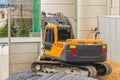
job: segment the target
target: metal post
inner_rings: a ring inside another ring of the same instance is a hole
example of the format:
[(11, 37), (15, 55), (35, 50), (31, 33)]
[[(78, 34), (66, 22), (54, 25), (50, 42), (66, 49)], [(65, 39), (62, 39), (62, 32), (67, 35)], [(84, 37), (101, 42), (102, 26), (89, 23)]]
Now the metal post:
[(119, 1), (119, 17), (120, 15), (120, 0)]
[(22, 3), (20, 8), (21, 14), (21, 18), (23, 18), (23, 8)]
[(78, 0), (74, 0), (74, 33), (76, 39), (78, 35)]
[[(11, 47), (11, 34), (10, 21), (11, 23), (10, 14), (10, 4), (7, 9), (8, 13), (7, 12), (8, 16), (8, 52), (9, 60), (8, 58), (9, 62), (9, 66), (10, 64), (10, 59)], [(10, 74), (10, 70), (9, 71), (9, 76)], [(10, 65), (9, 68), (10, 69)]]
[(33, 10), (32, 8), (33, 16), (33, 26), (32, 31), (35, 32), (39, 32), (41, 30), (41, 26), (40, 22), (41, 22), (40, 18), (41, 14), (40, 16), (41, 11), (40, 13), (41, 9), (41, 6), (40, 8), (41, 4), (41, 0), (32, 0), (32, 4), (33, 8), (32, 6)]
[[(37, 27), (40, 27), (39, 30), (40, 28), (40, 42), (41, 40), (40, 45), (40, 54), (38, 54), (37, 61), (40, 61), (41, 58), (44, 58), (43, 53), (43, 31), (41, 27), (41, 18), (40, 16), (41, 16), (41, 0), (38, 1), (40, 1), (39, 5), (39, 9), (40, 9), (37, 13), (32, 13), (34, 14), (34, 17), (35, 17), (35, 14), (38, 14), (39, 16), (39, 17), (40, 23), (39, 21), (40, 25)], [(35, 23), (33, 23), (34, 25), (35, 28)], [(35, 6), (35, 5), (36, 4), (32, 5)], [(35, 22), (35, 18), (34, 19)], [(35, 0), (33, 0), (33, 1), (34, 1)], [(34, 7), (33, 6), (33, 8), (34, 8)], [(33, 9), (33, 11), (34, 11), (34, 10)], [(35, 12), (36, 12), (36, 11), (35, 10)], [(33, 28), (33, 30), (34, 30), (34, 29)], [(37, 17), (38, 17), (38, 16), (37, 16)]]

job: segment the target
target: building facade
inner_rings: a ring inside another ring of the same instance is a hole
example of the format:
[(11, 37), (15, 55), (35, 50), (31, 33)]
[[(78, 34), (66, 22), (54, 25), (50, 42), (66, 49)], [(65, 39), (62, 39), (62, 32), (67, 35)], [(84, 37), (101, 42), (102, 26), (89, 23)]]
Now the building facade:
[(7, 16), (7, 9), (5, 4), (0, 4), (0, 28), (4, 26), (6, 24)]
[(20, 23), (21, 19), (23, 18), (25, 21), (27, 25), (28, 27), (29, 25), (29, 29), (32, 30), (32, 5), (31, 0), (9, 0), (8, 3), (10, 5), (11, 9), (10, 11), (11, 11), (10, 15), (11, 17), (11, 21), (14, 22), (15, 29), (16, 27), (18, 30)]

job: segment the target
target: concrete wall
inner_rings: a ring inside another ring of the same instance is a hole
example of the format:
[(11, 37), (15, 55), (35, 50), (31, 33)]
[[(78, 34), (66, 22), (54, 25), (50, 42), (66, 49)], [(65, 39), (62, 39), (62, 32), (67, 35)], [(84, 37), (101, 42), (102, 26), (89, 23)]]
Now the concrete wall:
[(29, 69), (31, 65), (32, 62), (36, 60), (37, 56), (40, 52), (40, 38), (38, 37), (32, 37), (28, 38), (26, 37), (22, 38), (21, 36), (21, 38), (17, 37), (18, 38), (11, 38), (11, 42), (10, 53), (8, 51), (8, 45), (7, 47), (8, 38), (0, 38), (0, 80), (5, 80), (5, 78), (7, 78), (10, 72), (10, 76), (11, 75), (19, 71), (26, 70), (24, 69)]
[(69, 18), (71, 21), (73, 26), (74, 24), (73, 20), (74, 16), (74, 4), (73, 6), (74, 0), (41, 0), (41, 6), (42, 10), (41, 11), (49, 12), (53, 13), (58, 12), (63, 12), (63, 14)]
[(98, 27), (98, 22), (97, 17), (103, 15), (109, 15), (110, 13), (110, 0), (78, 0), (78, 37), (81, 38), (87, 38), (88, 32), (87, 30), (90, 30), (91, 27)]
[(112, 0), (111, 7), (111, 15), (120, 15), (120, 0)]
[(0, 54), (0, 80), (6, 80), (4, 79), (8, 78), (9, 74), (8, 70), (9, 72), (9, 67), (8, 54)]
[(0, 44), (0, 80), (6, 80), (4, 79), (8, 78), (9, 74), (9, 61), (8, 58), (9, 60), (8, 53), (8, 49), (7, 44)]
[(110, 17), (99, 17), (99, 22), (100, 26), (99, 24), (101, 35), (100, 33), (100, 38), (104, 40), (105, 44), (106, 42), (108, 46), (108, 58), (109, 58), (115, 61), (120, 62), (120, 48), (119, 50), (120, 44), (120, 17), (115, 16), (117, 17), (108, 16)]
[[(26, 37), (23, 38), (21, 37), (22, 38), (19, 37), (15, 38), (11, 38), (11, 42), (10, 53), (8, 51), (7, 46), (8, 38), (0, 38), (0, 80), (2, 80), (1, 78), (9, 74), (6, 73), (10, 73), (10, 75), (11, 75), (17, 72), (25, 69), (29, 69), (31, 65), (32, 62), (36, 60), (37, 56), (40, 52), (40, 38), (38, 37), (28, 37), (30, 38)], [(5, 44), (5, 45), (3, 48), (2, 46)], [(3, 80), (5, 80), (4, 78)], [(7, 54), (8, 53), (10, 54)], [(9, 58), (9, 61), (8, 60)], [(8, 64), (9, 63), (9, 66)]]
[[(11, 9), (11, 14), (10, 14), (12, 19), (13, 17), (14, 19), (17, 18), (23, 18), (21, 17), (25, 18), (29, 18), (27, 19), (32, 18), (32, 0), (9, 0), (7, 1), (11, 4), (15, 6), (12, 8)], [(17, 6), (16, 7), (16, 5), (17, 5)]]
[(40, 52), (40, 42), (18, 42), (16, 43), (12, 43), (11, 48), (10, 57), (9, 55), (10, 59), (10, 75), (11, 75), (17, 72), (22, 70), (29, 69), (31, 65), (32, 62), (36, 60), (37, 56)]
[[(97, 17), (103, 15), (109, 15), (110, 13), (110, 6), (111, 8), (110, 3), (111, 3), (110, 1), (112, 0), (78, 0), (78, 5), (77, 3), (78, 7), (78, 30), (77, 28), (78, 32), (78, 38), (87, 38), (88, 33), (89, 32), (84, 30), (89, 30), (91, 26), (92, 27), (98, 27), (98, 22)], [(74, 19), (73, 21), (74, 17), (74, 0), (41, 0), (42, 11), (49, 12), (53, 12), (51, 13), (58, 12), (63, 12), (65, 16), (66, 15), (71, 21), (74, 28)]]
[(5, 43), (0, 43), (0, 54), (8, 54), (8, 45)]

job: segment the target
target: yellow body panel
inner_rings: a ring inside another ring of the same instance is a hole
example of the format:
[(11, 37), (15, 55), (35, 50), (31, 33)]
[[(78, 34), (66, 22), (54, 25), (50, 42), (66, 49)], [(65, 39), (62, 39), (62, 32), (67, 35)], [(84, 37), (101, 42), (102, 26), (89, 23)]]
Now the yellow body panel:
[(64, 48), (64, 44), (59, 42), (60, 43), (55, 44), (54, 43), (51, 49), (52, 50), (45, 50), (44, 54), (55, 57), (58, 57), (58, 59), (61, 55), (62, 51)]
[(81, 44), (80, 43), (84, 44), (82, 43), (87, 44), (103, 44), (103, 41), (101, 40), (88, 39), (67, 39), (66, 43), (67, 43), (71, 44), (69, 43), (75, 44), (79, 44), (77, 43)]
[[(45, 49), (44, 54), (54, 57), (58, 57), (58, 59), (61, 55), (62, 51), (64, 48), (64, 46), (65, 42), (58, 42), (58, 35), (56, 34), (58, 34), (57, 30), (57, 26), (52, 24), (48, 24), (46, 27), (45, 32), (47, 28), (54, 28), (54, 35), (55, 39), (54, 37), (54, 42), (52, 46), (51, 50), (46, 50)], [(45, 33), (45, 35), (46, 35), (46, 34)]]

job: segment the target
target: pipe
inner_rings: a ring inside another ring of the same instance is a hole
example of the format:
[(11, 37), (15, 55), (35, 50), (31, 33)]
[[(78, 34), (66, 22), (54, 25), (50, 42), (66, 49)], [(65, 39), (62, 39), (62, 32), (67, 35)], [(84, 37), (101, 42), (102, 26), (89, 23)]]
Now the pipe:
[(37, 32), (41, 31), (41, 21), (40, 17), (41, 13), (40, 10), (41, 12), (41, 4), (40, 6), (41, 2), (40, 0), (32, 0), (32, 5), (33, 19), (33, 26), (32, 30), (33, 32)]
[[(10, 62), (11, 50), (11, 25), (10, 27), (11, 23), (11, 19), (10, 12), (11, 14), (10, 7), (12, 6), (9, 5), (7, 9), (8, 13), (8, 52), (9, 60), (9, 64), (10, 66)], [(9, 71), (9, 76), (10, 74), (10, 70)], [(9, 65), (9, 69), (11, 69), (10, 67)]]
[(78, 35), (78, 30), (77, 32), (78, 28), (78, 7), (77, 3), (78, 5), (78, 0), (74, 0), (74, 34), (75, 38), (79, 38), (77, 37)]

